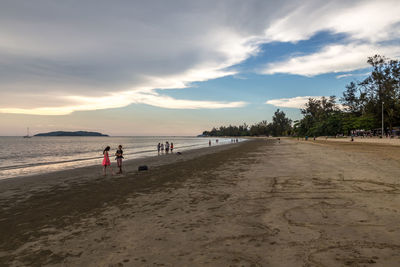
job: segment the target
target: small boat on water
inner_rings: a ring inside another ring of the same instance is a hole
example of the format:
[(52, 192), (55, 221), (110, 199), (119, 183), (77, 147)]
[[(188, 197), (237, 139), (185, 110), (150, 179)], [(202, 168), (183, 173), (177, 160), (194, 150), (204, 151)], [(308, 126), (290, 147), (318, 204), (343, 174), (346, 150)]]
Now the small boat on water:
[(29, 131), (29, 126), (27, 129), (27, 135), (25, 136), (22, 137), (24, 138), (30, 138), (33, 136), (30, 136)]

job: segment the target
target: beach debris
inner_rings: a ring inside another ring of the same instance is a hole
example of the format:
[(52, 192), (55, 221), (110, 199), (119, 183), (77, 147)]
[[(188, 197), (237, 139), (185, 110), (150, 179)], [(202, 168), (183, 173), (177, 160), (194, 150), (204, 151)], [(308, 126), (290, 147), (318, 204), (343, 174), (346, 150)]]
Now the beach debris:
[(179, 155), (183, 154), (180, 152), (175, 153), (178, 155)]
[(138, 171), (147, 171), (148, 170), (148, 166), (146, 165), (142, 165), (138, 167)]

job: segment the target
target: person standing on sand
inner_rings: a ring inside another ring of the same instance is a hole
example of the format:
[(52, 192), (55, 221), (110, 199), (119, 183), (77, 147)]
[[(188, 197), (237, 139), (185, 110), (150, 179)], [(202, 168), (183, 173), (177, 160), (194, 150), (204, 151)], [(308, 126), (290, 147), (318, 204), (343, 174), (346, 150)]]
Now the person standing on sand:
[(122, 145), (120, 145), (119, 144), (118, 149), (115, 154), (117, 162), (117, 167), (118, 165), (119, 171), (116, 173), (118, 174), (122, 174), (122, 159), (124, 158), (123, 155)]
[(103, 172), (104, 176), (106, 176), (106, 172), (107, 166), (109, 166), (111, 170), (112, 176), (113, 174), (113, 173), (112, 169), (111, 164), (108, 153), (110, 149), (110, 148), (108, 145), (103, 151), (103, 156), (104, 156), (103, 160), (102, 165), (104, 168), (103, 167)]
[(168, 141), (166, 141), (165, 148), (167, 155), (169, 152), (169, 150), (170, 146)]
[(209, 140), (209, 146), (211, 146), (211, 140)]
[(161, 145), (159, 142), (157, 146), (158, 156), (160, 153)]
[(161, 153), (164, 153), (164, 145), (165, 144), (161, 143)]
[(171, 148), (171, 153), (173, 153), (174, 145), (171, 141), (170, 150)]

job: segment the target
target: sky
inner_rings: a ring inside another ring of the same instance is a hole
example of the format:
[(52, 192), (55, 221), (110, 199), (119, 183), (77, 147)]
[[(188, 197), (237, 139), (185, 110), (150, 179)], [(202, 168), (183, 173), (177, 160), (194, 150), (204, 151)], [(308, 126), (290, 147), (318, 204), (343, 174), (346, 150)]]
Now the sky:
[(369, 74), (368, 57), (378, 54), (395, 59), (400, 59), (400, 0), (367, 1), (337, 0), (333, 1), (319, 0), (302, 1), (288, 0), (215, 0), (211, 1), (159, 0), (138, 1), (118, 0), (76, 0), (65, 1), (43, 0), (0, 0), (0, 126), (0, 135), (7, 136), (25, 135), (27, 126), (32, 134), (58, 130), (72, 131), (77, 130), (97, 131), (113, 135), (196, 135), (215, 126), (246, 123), (251, 124), (264, 120), (270, 121), (278, 107), (294, 120), (301, 118), (300, 109), (309, 97), (341, 96), (346, 84), (363, 79)]

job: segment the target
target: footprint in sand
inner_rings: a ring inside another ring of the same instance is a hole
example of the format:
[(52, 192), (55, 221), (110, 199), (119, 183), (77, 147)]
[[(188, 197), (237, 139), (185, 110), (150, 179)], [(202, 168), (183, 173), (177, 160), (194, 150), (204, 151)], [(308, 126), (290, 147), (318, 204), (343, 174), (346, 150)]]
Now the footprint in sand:
[(400, 261), (400, 247), (395, 246), (391, 246), (387, 244), (350, 244), (346, 246), (322, 249), (315, 252), (310, 255), (309, 258), (310, 263), (317, 266), (324, 266), (328, 267), (341, 266), (397, 266)]
[(312, 207), (297, 207), (290, 209), (285, 212), (283, 216), (290, 224), (298, 226), (317, 225), (354, 225), (370, 223), (374, 221), (374, 217), (366, 211), (360, 209), (352, 208), (353, 209), (345, 208), (330, 208), (319, 206), (314, 206)]

